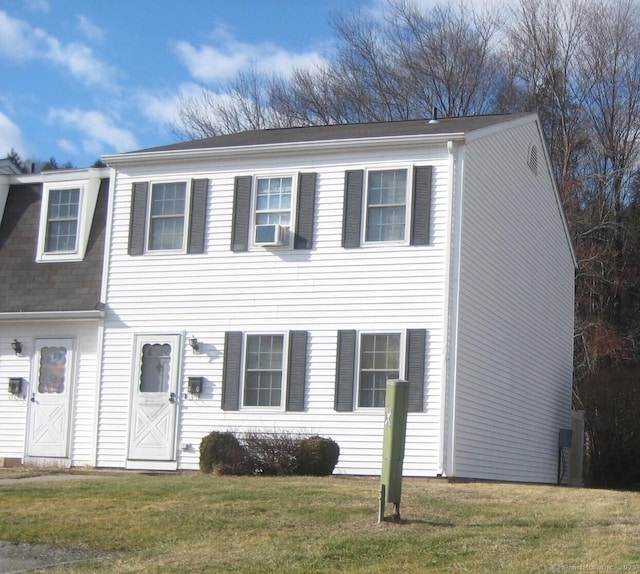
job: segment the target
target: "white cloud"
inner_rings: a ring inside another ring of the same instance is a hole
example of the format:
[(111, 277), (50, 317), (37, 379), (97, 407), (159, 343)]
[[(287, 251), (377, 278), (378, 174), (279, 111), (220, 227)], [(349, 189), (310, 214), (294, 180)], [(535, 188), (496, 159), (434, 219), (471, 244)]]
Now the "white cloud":
[(3, 157), (13, 149), (19, 153), (24, 158), (27, 154), (27, 147), (24, 141), (20, 127), (17, 125), (7, 116), (4, 113), (0, 112), (0, 157)]
[(218, 28), (212, 36), (217, 39), (216, 45), (202, 45), (197, 47), (186, 41), (176, 43), (175, 50), (178, 57), (187, 68), (194, 79), (211, 84), (218, 83), (233, 78), (238, 72), (255, 64), (260, 71), (288, 75), (296, 67), (306, 67), (322, 62), (321, 56), (313, 51), (301, 53), (289, 52), (271, 43), (249, 44), (237, 41), (222, 28)]
[(4, 56), (15, 61), (25, 61), (37, 56), (38, 50), (37, 46), (38, 40), (38, 30), (33, 28), (26, 22), (12, 18), (2, 11), (0, 11), (0, 56)]
[(77, 27), (87, 40), (97, 43), (102, 43), (104, 39), (104, 32), (101, 28), (96, 25), (87, 17), (83, 15), (79, 15), (77, 19)]
[(183, 98), (198, 97), (202, 92), (202, 87), (192, 83), (187, 83), (179, 86), (177, 91), (169, 91), (161, 92), (156, 90), (152, 92), (146, 91), (139, 92), (136, 99), (140, 113), (156, 124), (163, 126), (174, 122), (177, 118), (177, 111)]
[(11, 60), (21, 62), (37, 59), (47, 60), (61, 66), (83, 83), (90, 85), (110, 86), (115, 72), (112, 67), (96, 58), (91, 48), (82, 43), (62, 43), (56, 38), (40, 28), (34, 27), (27, 22), (12, 18), (0, 10), (0, 57), (4, 56)]
[(91, 110), (87, 111), (74, 108), (63, 109), (57, 108), (49, 111), (49, 119), (52, 123), (76, 130), (82, 134), (82, 149), (86, 154), (100, 155), (106, 152), (124, 152), (139, 148), (136, 138), (131, 132), (116, 125), (117, 119), (111, 118), (101, 112)]
[(237, 71), (241, 69), (247, 64), (245, 55), (240, 53), (232, 54), (225, 54), (219, 50), (208, 46), (197, 48), (186, 42), (180, 42), (175, 46), (178, 56), (194, 78), (206, 82), (213, 82), (226, 80), (234, 76)]
[(54, 62), (66, 68), (74, 76), (85, 84), (92, 85), (109, 86), (114, 71), (111, 67), (99, 61), (95, 58), (91, 49), (82, 43), (61, 44), (57, 39), (48, 36), (47, 41), (49, 48), (44, 56), (49, 60)]

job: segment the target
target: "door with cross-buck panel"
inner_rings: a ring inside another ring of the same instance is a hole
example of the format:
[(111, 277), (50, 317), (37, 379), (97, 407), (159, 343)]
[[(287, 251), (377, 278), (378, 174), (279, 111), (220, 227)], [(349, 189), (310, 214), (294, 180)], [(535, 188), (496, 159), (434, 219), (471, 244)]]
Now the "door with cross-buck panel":
[(135, 338), (131, 399), (128, 453), (128, 461), (172, 461), (176, 459), (176, 428), (179, 404), (178, 385), (180, 362), (180, 335), (140, 335)]
[(36, 339), (35, 344), (29, 398), (26, 456), (30, 458), (51, 459), (54, 464), (64, 464), (64, 460), (69, 458), (69, 447), (71, 398), (74, 386), (74, 339)]

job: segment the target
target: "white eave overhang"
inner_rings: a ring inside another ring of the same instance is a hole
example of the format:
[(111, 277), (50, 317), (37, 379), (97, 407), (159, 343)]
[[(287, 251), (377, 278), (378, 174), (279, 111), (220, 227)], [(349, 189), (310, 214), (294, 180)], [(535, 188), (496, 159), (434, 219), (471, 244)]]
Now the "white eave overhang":
[(84, 321), (91, 320), (95, 321), (102, 320), (105, 315), (104, 310), (84, 310), (80, 311), (50, 311), (28, 312), (0, 312), (0, 322), (11, 321), (11, 322), (22, 321)]
[(14, 174), (7, 176), (8, 180), (11, 185), (18, 184), (60, 183), (61, 182), (67, 183), (94, 178), (107, 178), (110, 174), (109, 168), (74, 168), (72, 169), (64, 169), (28, 174)]
[(217, 158), (224, 158), (230, 156), (252, 157), (278, 154), (283, 152), (292, 153), (325, 153), (333, 151), (372, 150), (392, 147), (396, 148), (435, 144), (446, 144), (450, 141), (464, 141), (466, 133), (447, 133), (445, 134), (424, 134), (361, 138), (303, 141), (295, 141), (291, 142), (187, 149), (131, 152), (123, 154), (106, 155), (102, 157), (103, 161), (112, 166), (122, 166), (146, 163), (182, 160), (188, 161), (193, 160)]

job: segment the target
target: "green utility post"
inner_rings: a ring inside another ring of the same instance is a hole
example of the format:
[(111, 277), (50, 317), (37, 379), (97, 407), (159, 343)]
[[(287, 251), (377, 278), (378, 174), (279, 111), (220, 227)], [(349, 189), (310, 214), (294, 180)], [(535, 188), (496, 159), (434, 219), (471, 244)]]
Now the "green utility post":
[(405, 447), (406, 428), (409, 393), (409, 382), (401, 380), (388, 380), (386, 390), (383, 447), (383, 457), (381, 477), (380, 500), (378, 522), (382, 522), (384, 518), (385, 503), (393, 503), (395, 510), (395, 519), (400, 521), (400, 506), (402, 479), (402, 470)]

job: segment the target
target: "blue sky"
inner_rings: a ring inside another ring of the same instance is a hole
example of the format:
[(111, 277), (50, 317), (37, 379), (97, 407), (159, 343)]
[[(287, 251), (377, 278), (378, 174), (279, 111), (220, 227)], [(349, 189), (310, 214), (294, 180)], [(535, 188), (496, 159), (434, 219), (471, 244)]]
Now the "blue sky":
[(288, 72), (295, 66), (305, 66), (321, 59), (333, 35), (327, 20), (330, 14), (376, 9), (383, 0), (109, 0), (0, 0), (0, 158), (14, 148), (25, 158), (44, 160), (54, 156), (60, 164), (69, 161), (78, 167), (88, 166), (102, 155), (161, 145), (175, 140), (166, 127), (174, 114), (179, 95), (197, 92), (202, 85), (215, 89), (253, 62), (266, 71)]

